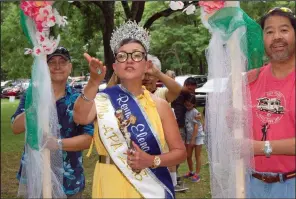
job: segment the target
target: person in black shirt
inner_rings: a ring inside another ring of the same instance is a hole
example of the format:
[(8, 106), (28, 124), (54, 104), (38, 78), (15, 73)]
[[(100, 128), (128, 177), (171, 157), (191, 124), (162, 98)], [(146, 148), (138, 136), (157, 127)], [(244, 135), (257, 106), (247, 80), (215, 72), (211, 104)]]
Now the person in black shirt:
[[(185, 81), (181, 92), (177, 99), (171, 103), (171, 107), (173, 108), (176, 118), (181, 136), (184, 143), (184, 145), (186, 140), (185, 121), (185, 114), (187, 110), (184, 104), (185, 102), (186, 96), (189, 94), (194, 94), (197, 87), (197, 83), (195, 79), (192, 77), (190, 77), (185, 80)], [(179, 185), (183, 184), (180, 179), (180, 177), (177, 178), (178, 182), (178, 186)], [(184, 185), (182, 191), (186, 190), (189, 188), (185, 188)], [(177, 164), (177, 172), (178, 170), (179, 164), (178, 166)]]
[(182, 138), (185, 143), (186, 134), (184, 129), (185, 123), (185, 114), (187, 110), (185, 106), (184, 107), (185, 97), (188, 93), (194, 94), (197, 87), (196, 80), (192, 77), (190, 77), (185, 80), (184, 85), (180, 94), (176, 100), (172, 102), (172, 104), (171, 105), (174, 110), (174, 111), (177, 121), (181, 135)]

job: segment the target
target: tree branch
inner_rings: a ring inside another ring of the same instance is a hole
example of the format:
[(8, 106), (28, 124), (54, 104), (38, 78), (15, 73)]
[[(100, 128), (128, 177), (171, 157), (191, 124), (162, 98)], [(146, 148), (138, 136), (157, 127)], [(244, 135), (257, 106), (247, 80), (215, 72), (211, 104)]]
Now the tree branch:
[(81, 2), (77, 1), (73, 1), (72, 4), (73, 5), (80, 9), (81, 9), (82, 5)]
[(104, 13), (104, 9), (105, 10), (103, 5), (102, 2), (98, 1), (91, 1), (91, 2), (100, 8), (103, 13)]
[(131, 19), (131, 12), (127, 1), (121, 1), (121, 3), (125, 13), (127, 19)]
[(139, 7), (139, 2), (138, 1), (134, 1), (132, 2), (131, 11), (131, 19), (134, 21), (136, 17)]
[(138, 24), (141, 20), (144, 12), (145, 6), (145, 1), (140, 1), (142, 2), (139, 2), (138, 6), (138, 10), (136, 15), (135, 18), (135, 19)]
[(182, 11), (188, 7), (189, 5), (193, 4), (197, 4), (198, 1), (192, 1), (191, 3), (185, 2), (184, 1), (184, 5), (183, 9), (177, 10), (173, 10), (170, 8), (168, 8), (153, 15), (147, 20), (144, 26), (145, 29), (149, 29), (154, 22), (155, 21), (160, 18), (163, 17), (167, 17), (176, 12)]

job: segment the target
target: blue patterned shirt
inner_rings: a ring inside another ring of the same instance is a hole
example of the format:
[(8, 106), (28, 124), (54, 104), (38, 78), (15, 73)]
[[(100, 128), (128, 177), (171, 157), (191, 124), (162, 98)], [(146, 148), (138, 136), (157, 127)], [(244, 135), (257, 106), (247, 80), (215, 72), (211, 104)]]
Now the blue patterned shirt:
[[(73, 109), (75, 101), (79, 97), (80, 93), (71, 87), (67, 83), (66, 88), (66, 95), (57, 101), (56, 100), (56, 104), (59, 122), (61, 138), (70, 138), (76, 136), (81, 135), (85, 133), (93, 136), (94, 128), (93, 124), (83, 125), (78, 125), (74, 122), (73, 117)], [(83, 166), (82, 155), (82, 151), (72, 152), (67, 151), (63, 151), (63, 159), (64, 171), (63, 186), (64, 190), (67, 195), (73, 195), (83, 190), (85, 186), (85, 179)], [(11, 118), (11, 122), (13, 122), (16, 116), (24, 112), (26, 94), (24, 94), (20, 101), (19, 105), (15, 113)], [(20, 179), (21, 175), (22, 165), (24, 163), (23, 155), (19, 171), (16, 178)]]

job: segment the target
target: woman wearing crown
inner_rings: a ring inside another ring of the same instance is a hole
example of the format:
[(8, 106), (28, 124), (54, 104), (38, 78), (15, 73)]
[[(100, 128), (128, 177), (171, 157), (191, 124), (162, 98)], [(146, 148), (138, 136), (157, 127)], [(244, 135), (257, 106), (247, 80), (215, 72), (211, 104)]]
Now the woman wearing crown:
[[(110, 44), (116, 60), (113, 66), (114, 72), (121, 79), (121, 84), (106, 89), (102, 92), (97, 94), (100, 82), (104, 77), (106, 72), (106, 68), (101, 61), (86, 54), (84, 55), (89, 63), (90, 75), (90, 79), (84, 90), (83, 94), (77, 99), (74, 109), (74, 119), (77, 123), (85, 124), (95, 120), (95, 130), (93, 142), (99, 155), (99, 160), (95, 166), (92, 197), (95, 198), (174, 198), (174, 190), (170, 175), (167, 167), (177, 165), (186, 159), (186, 152), (179, 133), (176, 121), (170, 107), (167, 102), (150, 94), (142, 85), (142, 79), (148, 67), (147, 54), (149, 50), (149, 36), (147, 31), (134, 22), (128, 21), (113, 32)], [(170, 151), (163, 154), (163, 148), (166, 142), (168, 144)]]

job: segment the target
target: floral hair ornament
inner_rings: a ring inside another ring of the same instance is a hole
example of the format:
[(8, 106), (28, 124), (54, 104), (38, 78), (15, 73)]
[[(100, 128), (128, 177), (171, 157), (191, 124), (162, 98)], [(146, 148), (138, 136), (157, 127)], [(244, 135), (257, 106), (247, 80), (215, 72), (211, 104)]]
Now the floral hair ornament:
[[(25, 54), (32, 54), (36, 56), (43, 54), (52, 54), (58, 45), (60, 39), (59, 35), (56, 40), (54, 37), (49, 37), (49, 29), (56, 25), (64, 27), (67, 23), (67, 17), (60, 15), (57, 10), (52, 7), (54, 1), (22, 1), (20, 5), (21, 11), (22, 9), (21, 16), (21, 23), (23, 28), (26, 35), (34, 46), (34, 49), (25, 48)], [(32, 38), (29, 36), (28, 31), (33, 31), (38, 42), (32, 42)]]
[(143, 45), (147, 53), (149, 51), (150, 45), (150, 39), (149, 32), (145, 29), (144, 28), (139, 26), (135, 21), (128, 21), (120, 26), (120, 27), (113, 31), (110, 42), (110, 46), (114, 54), (115, 54), (119, 47), (122, 41), (126, 39), (134, 39), (140, 41)]

